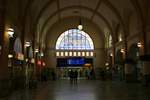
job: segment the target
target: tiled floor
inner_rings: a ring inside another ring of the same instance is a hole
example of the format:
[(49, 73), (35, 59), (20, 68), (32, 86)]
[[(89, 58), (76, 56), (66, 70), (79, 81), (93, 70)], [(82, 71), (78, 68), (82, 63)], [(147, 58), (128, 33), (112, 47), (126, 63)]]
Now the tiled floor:
[(107, 81), (108, 82), (98, 81), (80, 80), (77, 85), (71, 85), (69, 82), (69, 80), (60, 80), (58, 81), (53, 81), (45, 83), (42, 83), (37, 89), (29, 90), (23, 90), (14, 92), (11, 96), (4, 99), (2, 100), (150, 100), (150, 87), (144, 87), (139, 84), (128, 83), (128, 84), (119, 82), (115, 82)]

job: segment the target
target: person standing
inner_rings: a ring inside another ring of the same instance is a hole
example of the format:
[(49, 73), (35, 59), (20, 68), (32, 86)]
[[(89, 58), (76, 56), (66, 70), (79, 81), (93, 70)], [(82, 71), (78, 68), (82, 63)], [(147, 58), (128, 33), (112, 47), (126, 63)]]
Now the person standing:
[(69, 73), (70, 83), (73, 84), (73, 76), (74, 78), (73, 73), (75, 73), (71, 70)]
[(77, 84), (78, 77), (78, 73), (76, 69), (73, 73), (74, 73), (73, 77), (74, 75), (74, 79), (72, 80), (74, 80), (74, 84)]

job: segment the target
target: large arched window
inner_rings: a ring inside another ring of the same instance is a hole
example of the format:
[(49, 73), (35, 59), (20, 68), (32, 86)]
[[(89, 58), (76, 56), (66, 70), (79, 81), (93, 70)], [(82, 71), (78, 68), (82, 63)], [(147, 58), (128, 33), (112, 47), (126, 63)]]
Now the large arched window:
[(94, 55), (94, 51), (93, 53), (94, 47), (94, 45), (92, 40), (88, 34), (83, 31), (81, 31), (77, 29), (71, 29), (69, 30), (68, 30), (61, 34), (58, 38), (56, 42), (56, 56), (59, 57), (65, 57), (63, 56), (67, 57), (65, 56), (73, 57), (71, 56), (76, 57), (82, 56), (87, 57), (93, 57)]
[(105, 48), (110, 48), (112, 45), (112, 37), (109, 31), (110, 30), (106, 30), (104, 31), (105, 37)]
[(68, 30), (61, 34), (58, 39), (56, 43), (56, 50), (94, 50), (94, 47), (93, 42), (89, 35), (83, 31), (81, 31), (77, 29), (71, 29), (69, 30)]

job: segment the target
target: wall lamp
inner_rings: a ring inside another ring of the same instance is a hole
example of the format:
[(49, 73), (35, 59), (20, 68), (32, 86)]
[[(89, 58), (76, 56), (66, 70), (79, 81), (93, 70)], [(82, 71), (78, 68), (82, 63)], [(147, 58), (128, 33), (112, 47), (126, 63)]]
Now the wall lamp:
[(8, 58), (13, 58), (13, 55), (12, 54), (8, 54)]
[(140, 42), (138, 42), (137, 45), (140, 49), (142, 47), (142, 43)]
[(13, 37), (14, 31), (14, 29), (10, 28), (8, 28), (7, 32), (9, 36), (9, 37)]
[(110, 54), (111, 58), (113, 55), (111, 52)]
[(125, 53), (125, 50), (123, 49), (120, 50), (121, 53)]
[(25, 47), (30, 47), (30, 42), (25, 42)]
[(35, 53), (38, 53), (40, 51), (37, 49), (35, 49)]
[(108, 66), (110, 64), (107, 62), (106, 61), (105, 66)]

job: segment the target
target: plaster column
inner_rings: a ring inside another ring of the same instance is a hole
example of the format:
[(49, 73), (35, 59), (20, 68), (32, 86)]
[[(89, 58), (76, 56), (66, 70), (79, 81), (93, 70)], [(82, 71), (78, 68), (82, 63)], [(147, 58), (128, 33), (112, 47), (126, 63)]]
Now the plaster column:
[(148, 85), (150, 82), (150, 55), (148, 51), (149, 46), (148, 45), (149, 38), (148, 35), (149, 37), (148, 33), (149, 35), (149, 30), (145, 29), (149, 26), (146, 25), (146, 23), (144, 23), (143, 28), (143, 32), (142, 36), (143, 34), (142, 40), (141, 40), (143, 45), (141, 46), (143, 46), (143, 50), (144, 52), (142, 56), (141, 57), (142, 62), (143, 64), (142, 69), (143, 81), (145, 85)]
[(106, 54), (104, 53), (106, 53), (104, 48), (99, 48), (95, 50), (94, 64), (94, 67), (96, 79), (101, 79), (101, 72), (106, 69), (105, 68)]
[(132, 67), (133, 67), (131, 63), (125, 63), (125, 78), (126, 82), (131, 82), (132, 80)]
[(8, 83), (10, 83), (9, 79), (8, 66), (8, 39), (9, 41), (7, 34), (5, 32), (5, 0), (1, 0), (0, 3), (0, 42), (1, 48), (0, 53), (1, 51), (0, 56), (0, 63), (1, 61), (0, 70), (0, 97), (5, 96), (8, 94), (9, 94), (10, 84)]
[(45, 57), (46, 58), (44, 58), (46, 63), (46, 67), (49, 69), (50, 73), (51, 73), (49, 77), (51, 80), (55, 80), (56, 76), (53, 76), (51, 75), (54, 74), (56, 75), (57, 71), (56, 68), (57, 70), (56, 64), (57, 66), (57, 60), (56, 59), (55, 52), (54, 48), (46, 48)]
[(148, 85), (150, 82), (150, 58), (149, 60), (147, 59), (148, 60), (143, 60), (142, 64), (143, 63), (142, 71), (143, 77), (143, 79), (144, 85)]

